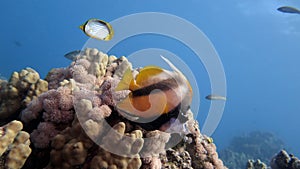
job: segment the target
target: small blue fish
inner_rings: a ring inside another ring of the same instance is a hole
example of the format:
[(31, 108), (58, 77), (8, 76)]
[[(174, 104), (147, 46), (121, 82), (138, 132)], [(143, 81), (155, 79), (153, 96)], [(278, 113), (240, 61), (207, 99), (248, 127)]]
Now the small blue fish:
[(76, 50), (71, 52), (70, 52), (64, 55), (64, 57), (70, 60), (74, 61), (78, 59), (78, 58), (82, 53), (82, 51), (80, 50)]
[(282, 6), (284, 7), (279, 7), (277, 10), (284, 13), (285, 13), (300, 14), (300, 10), (296, 8), (288, 6)]
[(19, 41), (15, 40), (14, 43), (17, 47), (21, 47), (22, 45), (23, 44)]
[(217, 95), (209, 95), (205, 97), (207, 100), (222, 100), (226, 101), (226, 97)]

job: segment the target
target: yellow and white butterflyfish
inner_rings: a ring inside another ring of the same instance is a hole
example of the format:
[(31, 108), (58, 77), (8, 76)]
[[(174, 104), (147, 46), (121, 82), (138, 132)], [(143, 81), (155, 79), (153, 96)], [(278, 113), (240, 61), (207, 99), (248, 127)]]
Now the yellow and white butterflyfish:
[(109, 23), (102, 20), (96, 19), (90, 19), (87, 21), (79, 27), (86, 35), (92, 38), (100, 40), (104, 40), (106, 41), (111, 40), (114, 34), (113, 28), (112, 27)]

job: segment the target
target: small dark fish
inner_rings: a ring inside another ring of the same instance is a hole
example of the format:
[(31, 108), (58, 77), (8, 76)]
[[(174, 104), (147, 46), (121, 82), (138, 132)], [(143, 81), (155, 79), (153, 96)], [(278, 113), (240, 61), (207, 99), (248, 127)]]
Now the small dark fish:
[(22, 43), (18, 41), (15, 40), (14, 43), (16, 46), (21, 47), (22, 45)]
[(206, 99), (211, 100), (222, 100), (226, 101), (226, 97), (217, 95), (209, 95), (205, 97)]
[(68, 59), (73, 61), (77, 60), (80, 55), (82, 52), (81, 50), (77, 50), (70, 52), (64, 55), (64, 57)]
[(300, 14), (300, 10), (296, 8), (288, 6), (282, 6), (284, 7), (279, 7), (277, 10), (284, 13), (285, 13)]

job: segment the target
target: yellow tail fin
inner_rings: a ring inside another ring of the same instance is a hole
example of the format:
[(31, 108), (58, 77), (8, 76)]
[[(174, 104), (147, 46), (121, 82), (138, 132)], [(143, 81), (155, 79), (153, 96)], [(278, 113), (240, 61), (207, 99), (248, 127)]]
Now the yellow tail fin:
[(134, 85), (134, 81), (132, 73), (130, 68), (128, 68), (125, 72), (122, 79), (121, 80), (118, 85), (115, 89), (115, 91), (126, 90), (131, 90)]

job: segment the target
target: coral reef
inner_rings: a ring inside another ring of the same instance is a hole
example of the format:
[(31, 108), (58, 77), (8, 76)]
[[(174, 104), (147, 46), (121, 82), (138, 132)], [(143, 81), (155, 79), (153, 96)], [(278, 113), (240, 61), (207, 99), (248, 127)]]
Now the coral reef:
[(220, 154), (220, 157), (223, 161), (225, 165), (229, 168), (246, 168), (246, 164), (248, 160), (248, 159), (252, 159), (252, 158), (248, 156), (244, 153), (236, 152), (226, 148), (226, 149), (220, 151), (219, 156)]
[(266, 164), (262, 162), (258, 159), (256, 161), (252, 160), (248, 160), (246, 169), (267, 169), (268, 168)]
[[(121, 122), (115, 125), (112, 130), (116, 131), (119, 135), (105, 133), (102, 143), (104, 145), (100, 147), (96, 144), (88, 137), (77, 119), (73, 121), (72, 127), (67, 128), (59, 134), (55, 136), (51, 144), (52, 149), (50, 155), (50, 162), (47, 168), (74, 168), (79, 166), (91, 168), (96, 169), (108, 168), (108, 167), (125, 169), (128, 168), (139, 168), (142, 163), (140, 159), (138, 154), (142, 147), (143, 143), (142, 136), (142, 131), (136, 130), (130, 133), (125, 133), (125, 124)], [(130, 154), (135, 154), (131, 157), (119, 156), (110, 152), (105, 150), (106, 147), (110, 150), (111, 145), (115, 150), (119, 150), (122, 152), (127, 152)], [(130, 137), (129, 141), (126, 142), (126, 146), (120, 143), (124, 140), (124, 136)], [(84, 125), (93, 125), (90, 127), (97, 127), (93, 122), (87, 121)]]
[(168, 149), (165, 155), (161, 155), (162, 162), (163, 164), (163, 168), (177, 168), (188, 169), (192, 169), (192, 160), (188, 152), (183, 150), (177, 151), (173, 149)]
[(0, 168), (6, 168), (21, 169), (24, 164), (26, 160), (29, 156), (31, 152), (31, 148), (29, 146), (30, 143), (29, 138), (29, 134), (23, 131), (21, 131), (23, 127), (22, 123), (19, 121), (11, 121), (11, 122), (7, 124), (4, 126), (0, 127), (0, 158)]
[[(114, 126), (112, 130), (116, 130), (116, 134), (109, 134), (103, 138), (103, 145), (105, 146), (101, 146), (100, 150), (97, 155), (93, 158), (91, 164), (91, 168), (95, 169), (108, 168), (108, 167), (112, 168), (116, 168), (125, 169), (130, 168), (135, 169), (133, 168), (138, 168), (142, 165), (142, 161), (139, 157), (139, 153), (141, 149), (143, 144), (142, 133), (140, 130), (136, 130), (130, 133), (124, 133), (125, 131), (125, 123), (121, 122)], [(108, 152), (112, 150), (113, 152), (114, 150), (118, 150), (121, 152), (125, 152), (121, 157), (110, 152)], [(125, 138), (125, 145), (122, 143)], [(106, 147), (109, 151), (105, 151)], [(126, 155), (130, 155), (130, 157), (126, 157)], [(113, 150), (110, 148), (114, 146)]]
[(73, 127), (68, 127), (59, 134), (54, 137), (51, 143), (51, 147), (52, 149), (50, 153), (50, 162), (47, 168), (72, 168), (72, 166), (77, 166), (82, 165), (87, 157), (89, 147), (90, 149), (93, 144), (92, 141), (88, 139), (85, 135), (78, 121), (75, 119), (73, 122)]
[[(113, 169), (127, 169), (150, 168), (154, 169), (169, 168), (226, 169), (216, 151), (216, 147), (211, 138), (205, 136), (200, 133), (198, 124), (191, 111), (183, 112), (186, 121), (174, 120), (175, 117), (164, 116), (164, 120), (144, 124), (130, 121), (117, 112), (116, 103), (127, 97), (130, 91), (126, 90), (120, 91), (114, 91), (127, 68), (132, 69), (131, 63), (124, 57), (109, 56), (95, 49), (87, 49), (81, 52), (77, 60), (73, 61), (69, 67), (51, 69), (46, 78), (49, 90), (41, 90), (38, 84), (43, 81), (29, 68), (27, 72), (32, 78), (25, 78), (26, 73), (19, 72), (19, 78), (11, 78), (10, 82), (1, 84), (1, 92), (5, 93), (8, 85), (14, 87), (22, 84), (27, 87), (18, 90), (16, 97), (15, 104), (21, 105), (16, 112), (21, 119), (25, 130), (30, 133), (32, 152), (23, 168), (36, 168), (59, 169), (85, 168), (100, 169), (106, 168)], [(138, 74), (139, 70), (132, 70), (134, 74)], [(6, 109), (4, 113), (10, 113)], [(26, 88), (31, 85), (30, 90)]]
[(198, 122), (194, 120), (190, 121), (188, 125), (191, 132), (191, 134), (187, 135), (187, 140), (191, 140), (191, 143), (186, 145), (186, 150), (190, 153), (192, 160), (192, 164), (193, 168), (206, 169), (221, 169), (225, 168), (222, 161), (220, 160), (216, 151), (216, 147), (214, 143), (212, 143), (210, 138), (201, 134), (199, 129)]
[(62, 84), (64, 80), (67, 80), (71, 78), (71, 76), (69, 70), (70, 69), (64, 68), (54, 68), (50, 70), (47, 75), (45, 79), (48, 83), (48, 87), (49, 91), (51, 89), (57, 89), (60, 85), (61, 87), (61, 82)]
[(30, 68), (25, 68), (19, 72), (15, 72), (11, 75), (10, 80), (6, 83), (1, 82), (0, 93), (0, 117), (1, 121), (0, 122), (3, 123), (4, 119), (8, 118), (12, 116), (17, 116), (19, 111), (26, 107), (28, 104), (38, 96), (44, 92), (48, 90), (48, 82), (44, 80), (40, 79), (40, 77), (38, 73), (34, 70)]
[(266, 132), (254, 131), (247, 134), (241, 136), (237, 136), (233, 138), (229, 146), (223, 150), (220, 151), (220, 156), (221, 158), (224, 162), (227, 167), (232, 168), (237, 168), (241, 167), (245, 168), (247, 163), (248, 159), (259, 159), (263, 162), (267, 164), (269, 164), (270, 160), (274, 154), (280, 150), (284, 147), (284, 143), (274, 135), (272, 133)]
[(277, 155), (273, 157), (270, 163), (271, 168), (274, 169), (300, 169), (300, 160), (298, 158), (291, 154), (288, 154), (285, 150), (281, 150)]
[[(62, 86), (57, 89), (56, 90), (52, 89), (42, 94), (36, 99), (31, 102), (21, 113), (21, 119), (25, 124), (27, 130), (31, 132), (31, 138), (32, 142), (36, 148), (48, 148), (50, 143), (51, 138), (52, 138), (71, 123), (74, 118), (73, 101), (73, 95), (71, 95), (71, 90), (67, 87)], [(38, 125), (33, 125), (37, 122), (35, 121), (39, 121)], [(29, 122), (34, 122), (34, 124)]]
[(285, 150), (281, 150), (272, 158), (270, 162), (270, 166), (267, 166), (266, 164), (259, 160), (253, 161), (255, 160), (248, 160), (246, 169), (300, 169), (300, 160), (292, 154), (288, 154)]

